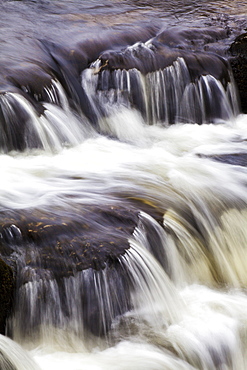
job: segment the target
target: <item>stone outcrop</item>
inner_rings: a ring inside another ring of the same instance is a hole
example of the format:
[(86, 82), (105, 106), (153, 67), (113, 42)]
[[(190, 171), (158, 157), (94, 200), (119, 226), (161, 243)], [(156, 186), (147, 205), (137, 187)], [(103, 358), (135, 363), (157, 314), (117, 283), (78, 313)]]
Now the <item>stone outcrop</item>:
[(4, 335), (5, 331), (6, 320), (11, 311), (12, 303), (12, 298), (14, 286), (14, 279), (12, 270), (1, 258), (0, 261), (0, 333)]
[(235, 38), (237, 39), (231, 45), (229, 50), (230, 56), (229, 60), (232, 68), (234, 77), (239, 93), (240, 100), (241, 106), (241, 110), (243, 113), (247, 113), (247, 32)]

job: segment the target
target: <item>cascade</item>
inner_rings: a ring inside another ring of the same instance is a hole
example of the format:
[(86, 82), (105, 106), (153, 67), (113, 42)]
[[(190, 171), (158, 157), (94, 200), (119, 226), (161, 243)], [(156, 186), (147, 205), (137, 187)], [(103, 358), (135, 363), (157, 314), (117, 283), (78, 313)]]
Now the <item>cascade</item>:
[[(81, 369), (214, 370), (245, 370), (247, 365), (246, 275), (247, 165), (247, 118), (241, 111), (236, 87), (227, 52), (230, 44), (246, 25), (244, 21), (229, 18), (211, 19), (213, 25), (181, 26), (169, 12), (171, 24), (134, 26), (129, 30), (118, 11), (118, 1), (107, 2), (108, 7), (91, 8), (93, 4), (65, 1), (54, 4), (21, 2), (17, 5), (7, 1), (3, 7), (7, 17), (9, 7), (19, 7), (33, 18), (33, 9), (40, 10), (43, 31), (27, 29), (33, 40), (22, 44), (20, 56), (14, 49), (12, 35), (1, 63), (0, 82), (0, 302), (0, 329), (0, 367), (4, 370)], [(47, 18), (58, 16), (64, 27), (50, 33), (45, 30)], [(101, 11), (105, 40), (93, 22)], [(110, 26), (104, 15), (109, 10), (120, 24)], [(154, 2), (147, 10), (149, 17), (157, 6), (166, 12), (166, 5)], [(138, 11), (143, 7), (129, 1), (121, 6)], [(67, 36), (62, 28), (73, 25)]]
[[(95, 130), (100, 133), (111, 135), (105, 121), (107, 117), (126, 107), (137, 110), (142, 116), (145, 123), (150, 125), (159, 124), (166, 126), (176, 123), (212, 123), (233, 119), (239, 112), (237, 92), (228, 62), (220, 56), (197, 52), (193, 53), (183, 50), (179, 51), (169, 48), (163, 39), (167, 39), (164, 31), (144, 43), (139, 42), (124, 49), (100, 53), (100, 47), (98, 58), (90, 63), (90, 68), (84, 68), (81, 73), (81, 86), (70, 73), (62, 65), (58, 81), (51, 69), (50, 81), (42, 81), (37, 92), (29, 84), (23, 85), (19, 91), (10, 91), (0, 94), (0, 119), (2, 135), (0, 146), (4, 152), (36, 148), (41, 148), (47, 150), (58, 150), (67, 145), (75, 145), (81, 143), (83, 139), (93, 134)], [(72, 105), (70, 96), (66, 95), (65, 88), (74, 99)], [(20, 128), (19, 117), (24, 124)], [(50, 57), (54, 58), (51, 49)], [(64, 124), (69, 121), (70, 125)]]
[[(1, 129), (2, 134), (0, 146), (2, 151), (7, 152), (13, 150), (23, 150), (29, 148), (41, 148), (47, 151), (59, 150), (66, 145), (75, 145), (80, 143), (86, 138), (90, 131), (86, 123), (83, 127), (74, 113), (71, 112), (65, 93), (60, 83), (53, 79), (50, 87), (44, 86), (44, 90), (47, 96), (46, 101), (42, 102), (43, 113), (39, 114), (31, 103), (23, 96), (18, 93), (8, 92), (0, 95)], [(23, 124), (20, 127), (20, 117)]]
[[(141, 112), (144, 119), (147, 124), (159, 124), (166, 125), (183, 122), (200, 124), (222, 120), (228, 120), (234, 117), (238, 112), (237, 96), (234, 86), (234, 81), (229, 73), (229, 81), (224, 89), (222, 82), (210, 74), (200, 75), (197, 79), (193, 80), (191, 76), (191, 71), (183, 57), (178, 57), (171, 65), (164, 68), (152, 71), (144, 74), (136, 68), (127, 69), (118, 69), (115, 65), (112, 70), (107, 68), (109, 62), (98, 60), (93, 62), (89, 70), (84, 70), (82, 74), (82, 85), (87, 94), (95, 112), (99, 119), (103, 116), (111, 115), (111, 111), (116, 111), (123, 106), (130, 108), (134, 108)], [(146, 50), (149, 46), (137, 44), (136, 49), (142, 55), (142, 49)], [(155, 53), (150, 50), (149, 53), (153, 53), (151, 58), (155, 59)], [(142, 62), (145, 68), (145, 58)], [(134, 53), (131, 47), (131, 53)], [(130, 52), (128, 48), (126, 53)], [(194, 68), (198, 68), (199, 64)]]

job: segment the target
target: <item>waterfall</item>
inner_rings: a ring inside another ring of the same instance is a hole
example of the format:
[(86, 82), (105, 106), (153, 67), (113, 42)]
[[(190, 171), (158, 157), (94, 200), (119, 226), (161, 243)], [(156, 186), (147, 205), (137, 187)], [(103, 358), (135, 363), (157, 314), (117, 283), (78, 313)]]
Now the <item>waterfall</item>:
[[(3, 118), (1, 122), (1, 133), (2, 133), (0, 145), (2, 151), (21, 150), (27, 149), (40, 148), (46, 151), (57, 151), (66, 146), (73, 146), (78, 144), (88, 137), (92, 131), (84, 118), (85, 124), (83, 125), (77, 116), (70, 111), (68, 100), (64, 91), (60, 83), (56, 80), (52, 80), (51, 87), (45, 86), (44, 91), (47, 96), (45, 101), (42, 101), (42, 105), (43, 113), (39, 114), (31, 102), (18, 93), (8, 92), (0, 95), (0, 107)], [(20, 117), (24, 123), (21, 127), (20, 123)], [(37, 100), (44, 98), (36, 96)]]
[[(109, 127), (108, 118), (125, 108), (129, 110), (135, 110), (141, 114), (145, 124), (166, 126), (181, 123), (217, 123), (233, 119), (239, 112), (237, 93), (231, 71), (227, 61), (215, 55), (196, 54), (192, 56), (182, 50), (180, 57), (177, 52), (171, 53), (167, 46), (160, 43), (162, 33), (155, 38), (143, 43), (137, 43), (120, 51), (106, 52), (101, 55), (81, 72), (81, 87), (77, 84), (68, 72), (60, 71), (66, 76), (60, 81), (51, 74), (49, 84), (41, 86), (41, 92), (37, 93), (32, 91), (28, 84), (17, 91), (10, 91), (0, 94), (0, 119), (2, 136), (0, 143), (1, 150), (5, 152), (13, 150), (22, 151), (26, 149), (40, 148), (46, 150), (60, 150), (64, 147), (79, 144), (85, 139), (95, 134), (95, 129), (98, 133), (115, 136), (116, 131), (115, 127)], [(71, 91), (74, 101), (67, 95), (65, 89)], [(20, 118), (23, 123), (20, 127)]]
[[(195, 81), (191, 78), (191, 74), (184, 58), (179, 57), (171, 65), (165, 68), (143, 74), (138, 69), (134, 68), (128, 70), (124, 69), (116, 69), (112, 70), (104, 69), (105, 65), (99, 60), (95, 61), (88, 70), (84, 70), (81, 77), (82, 81), (82, 85), (88, 96), (94, 111), (99, 120), (103, 116), (107, 116), (118, 110), (122, 107), (134, 108), (141, 112), (144, 120), (147, 124), (160, 124), (166, 126), (170, 124), (183, 122), (200, 124), (232, 119), (238, 112), (237, 95), (234, 85), (234, 82), (231, 76), (226, 88), (223, 87), (222, 83), (213, 76), (209, 74), (199, 76)], [(101, 131), (105, 130), (104, 123), (102, 123)]]

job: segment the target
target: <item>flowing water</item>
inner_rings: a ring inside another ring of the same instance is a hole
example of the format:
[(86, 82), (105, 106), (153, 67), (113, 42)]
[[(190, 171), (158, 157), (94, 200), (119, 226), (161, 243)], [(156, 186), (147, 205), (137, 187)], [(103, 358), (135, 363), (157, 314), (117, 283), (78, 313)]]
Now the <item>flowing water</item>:
[(1, 257), (13, 269), (16, 283), (11, 314), (8, 318), (4, 336), (0, 334), (0, 368), (4, 370), (47, 370), (51, 369), (92, 370), (166, 370), (192, 369), (245, 370), (247, 366), (247, 274), (246, 261), (247, 239), (247, 115), (242, 114), (232, 73), (227, 60), (227, 50), (237, 35), (244, 32), (247, 22), (247, 7), (245, 1), (143, 1), (139, 0), (69, 1), (11, 1), (1, 0), (0, 142), (0, 242)]

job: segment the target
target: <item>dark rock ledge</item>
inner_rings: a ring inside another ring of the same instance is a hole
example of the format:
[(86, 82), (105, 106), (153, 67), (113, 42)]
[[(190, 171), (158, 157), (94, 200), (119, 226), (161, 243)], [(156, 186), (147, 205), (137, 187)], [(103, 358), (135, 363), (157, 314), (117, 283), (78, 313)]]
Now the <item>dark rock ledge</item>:
[[(131, 294), (133, 288), (133, 282), (126, 269), (121, 263), (121, 257), (130, 247), (128, 240), (132, 235), (139, 222), (139, 211), (134, 205), (128, 204), (75, 205), (71, 208), (68, 203), (66, 208), (46, 209), (41, 210), (35, 209), (0, 212), (0, 248), (1, 256), (4, 262), (0, 260), (0, 329), (4, 332), (6, 318), (11, 314), (8, 320), (7, 333), (11, 337), (13, 328), (18, 331), (22, 338), (38, 335), (41, 324), (50, 324), (60, 327), (67, 325), (69, 329), (74, 330), (72, 323), (75, 317), (78, 321), (83, 323), (84, 330), (97, 336), (106, 335), (110, 328), (113, 320), (131, 309), (132, 305)], [(155, 257), (164, 261), (161, 244), (156, 246)], [(145, 229), (150, 231), (159, 243), (158, 237), (151, 225), (144, 224)], [(13, 296), (13, 307), (11, 307), (13, 286), (13, 272), (15, 277), (15, 290)], [(82, 329), (78, 330), (78, 335), (84, 335)], [(30, 296), (30, 289), (32, 284), (34, 289)], [(73, 288), (77, 293), (73, 295)]]
[(234, 77), (239, 93), (240, 100), (241, 106), (241, 110), (243, 113), (247, 113), (247, 32), (237, 37), (230, 47), (229, 50), (230, 57), (229, 59), (232, 69)]
[(5, 332), (6, 320), (9, 315), (11, 311), (12, 305), (12, 301), (14, 286), (14, 279), (12, 270), (1, 258), (0, 260), (0, 332), (1, 334), (5, 334)]

